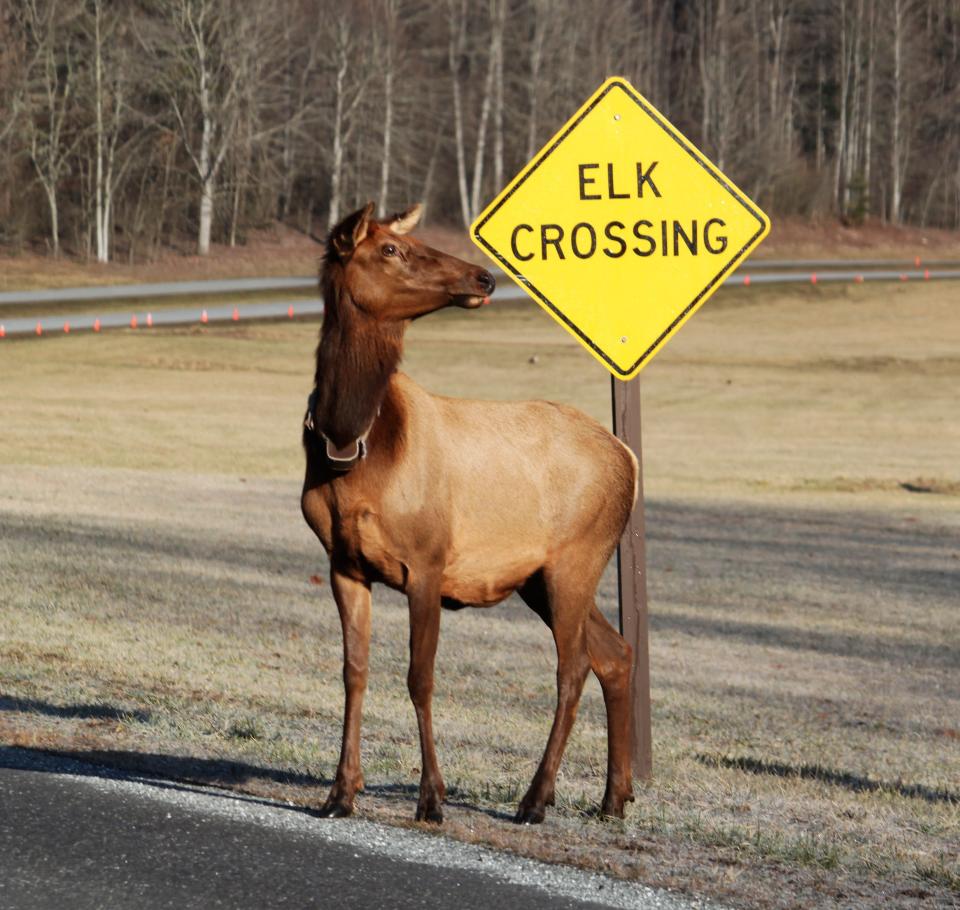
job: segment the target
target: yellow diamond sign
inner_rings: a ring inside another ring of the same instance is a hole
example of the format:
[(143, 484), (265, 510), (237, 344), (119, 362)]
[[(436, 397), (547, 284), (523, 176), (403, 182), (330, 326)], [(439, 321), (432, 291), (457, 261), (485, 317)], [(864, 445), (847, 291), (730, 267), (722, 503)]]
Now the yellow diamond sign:
[(631, 379), (767, 235), (770, 223), (760, 209), (623, 78), (609, 78), (473, 223), (472, 238), (618, 378)]

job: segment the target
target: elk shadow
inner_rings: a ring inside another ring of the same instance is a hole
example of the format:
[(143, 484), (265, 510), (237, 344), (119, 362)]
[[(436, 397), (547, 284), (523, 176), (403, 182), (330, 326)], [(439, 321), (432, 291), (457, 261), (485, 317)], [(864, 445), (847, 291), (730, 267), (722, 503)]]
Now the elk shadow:
[(699, 753), (695, 757), (698, 762), (709, 766), (737, 770), (758, 775), (815, 780), (857, 792), (884, 792), (934, 803), (945, 803), (960, 806), (960, 794), (944, 788), (937, 788), (901, 781), (883, 781), (844, 770), (834, 769), (817, 764), (792, 764), (747, 756), (724, 756)]
[[(0, 745), (0, 767), (108, 779), (132, 780), (162, 789), (189, 791), (199, 787), (208, 795), (286, 809), (311, 816), (318, 817), (319, 806), (333, 782), (333, 778), (227, 759), (215, 759), (126, 750), (96, 749), (33, 749)], [(319, 789), (315, 806), (296, 806), (244, 792), (241, 788), (260, 782)], [(366, 784), (363, 795), (409, 802), (412, 816), (419, 790), (417, 784)], [(454, 786), (448, 789), (446, 805), (477, 812), (500, 820), (512, 820), (512, 814), (475, 804)]]
[(84, 704), (56, 705), (36, 699), (23, 698), (14, 696), (0, 695), (0, 711), (38, 714), (62, 719), (71, 718), (105, 720), (149, 722), (151, 716), (149, 711), (141, 709), (128, 709), (106, 704)]

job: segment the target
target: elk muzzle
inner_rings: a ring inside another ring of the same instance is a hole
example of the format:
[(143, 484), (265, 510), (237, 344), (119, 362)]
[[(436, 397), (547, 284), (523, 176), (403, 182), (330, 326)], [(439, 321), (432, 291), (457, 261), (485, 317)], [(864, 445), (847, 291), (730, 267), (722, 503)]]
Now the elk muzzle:
[(469, 309), (477, 308), (490, 303), (490, 297), (496, 288), (496, 281), (493, 275), (485, 269), (479, 269), (472, 277), (476, 289), (465, 293), (455, 293), (452, 297), (452, 301), (455, 305)]

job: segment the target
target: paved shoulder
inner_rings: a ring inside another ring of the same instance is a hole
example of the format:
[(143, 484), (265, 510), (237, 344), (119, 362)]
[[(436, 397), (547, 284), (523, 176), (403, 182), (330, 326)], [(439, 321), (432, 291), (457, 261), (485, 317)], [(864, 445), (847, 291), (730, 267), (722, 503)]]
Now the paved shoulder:
[(600, 876), (526, 860), (432, 836), (357, 820), (330, 824), (283, 805), (136, 776), (19, 749), (0, 748), (0, 910), (46, 910), (50, 908), (204, 908), (331, 907), (372, 908), (457, 907), (466, 910), (495, 907), (552, 908), (616, 907), (685, 910), (703, 905), (670, 894)]

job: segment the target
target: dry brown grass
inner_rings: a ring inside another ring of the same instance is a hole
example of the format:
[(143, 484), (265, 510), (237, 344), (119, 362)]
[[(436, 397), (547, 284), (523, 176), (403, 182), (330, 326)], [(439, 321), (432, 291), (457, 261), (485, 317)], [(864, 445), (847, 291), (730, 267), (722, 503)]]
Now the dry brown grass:
[[(646, 483), (650, 499), (656, 776), (623, 823), (601, 823), (589, 814), (603, 791), (604, 729), (598, 686), (591, 680), (562, 771), (558, 809), (543, 831), (517, 830), (505, 820), (534, 770), (548, 730), (554, 697), (552, 644), (545, 628), (515, 605), (445, 616), (438, 668), (437, 724), (442, 767), (453, 794), (445, 830), (452, 835), (761, 907), (950, 905), (958, 896), (960, 742), (956, 607), (949, 580), (956, 578), (960, 433), (954, 413), (960, 364), (952, 341), (960, 327), (950, 285), (723, 295), (706, 308), (644, 374)], [(323, 559), (298, 516), (299, 424), (310, 379), (316, 326), (277, 324), (5, 343), (0, 351), (0, 691), (0, 741), (73, 751), (114, 763), (313, 804), (320, 800), (335, 765), (341, 704), (339, 626), (323, 577)], [(412, 332), (406, 368), (428, 387), (454, 395), (563, 398), (605, 418), (609, 379), (551, 322), (529, 306), (424, 319)], [(378, 592), (364, 752), (369, 790), (359, 807), (369, 817), (409, 824), (420, 757), (405, 688), (406, 613), (397, 597)]]
[[(960, 422), (954, 418), (960, 363), (955, 341), (959, 327), (954, 284), (724, 292), (697, 316), (643, 374), (645, 463), (648, 492), (704, 495), (796, 491), (859, 491), (857, 497), (913, 507), (915, 501), (898, 484), (930, 484), (948, 491), (957, 480)], [(311, 378), (315, 325), (297, 323), (70, 338), (3, 342), (0, 381), (17, 390), (0, 401), (0, 460), (290, 476), (300, 471), (300, 452), (290, 444), (289, 428), (298, 421)], [(609, 378), (582, 356), (581, 347), (530, 305), (505, 305), (478, 313), (448, 312), (417, 323), (411, 333), (405, 368), (428, 388), (451, 395), (486, 397), (543, 397), (569, 401), (604, 421), (609, 419)], [(937, 495), (923, 502), (927, 509), (940, 509), (947, 500)]]

